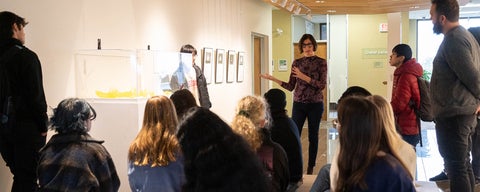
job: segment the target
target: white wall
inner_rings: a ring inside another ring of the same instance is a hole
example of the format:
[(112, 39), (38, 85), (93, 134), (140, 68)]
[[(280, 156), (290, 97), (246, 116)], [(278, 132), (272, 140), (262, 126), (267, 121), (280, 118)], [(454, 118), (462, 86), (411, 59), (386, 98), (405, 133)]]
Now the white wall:
[[(229, 123), (233, 117), (236, 102), (242, 97), (252, 93), (251, 40), (251, 32), (267, 35), (271, 39), (272, 28), (271, 6), (262, 1), (252, 0), (153, 0), (46, 0), (39, 1), (17, 0), (0, 1), (0, 11), (8, 10), (14, 12), (27, 19), (29, 23), (26, 28), (26, 46), (38, 54), (42, 63), (45, 91), (48, 105), (53, 107), (64, 98), (75, 96), (75, 86), (74, 55), (75, 51), (83, 49), (96, 49), (97, 38), (102, 38), (102, 49), (145, 49), (149, 44), (152, 49), (168, 51), (178, 51), (181, 45), (188, 43), (193, 44), (200, 51), (202, 47), (219, 48), (229, 50), (244, 51), (246, 57), (245, 80), (240, 83), (232, 83), (210, 84), (208, 88), (213, 105), (212, 110)], [(8, 170), (2, 165), (0, 169), (0, 191), (8, 191), (10, 183)], [(122, 182), (122, 191), (127, 191), (128, 183)], [(266, 56), (271, 59), (271, 52), (268, 51)], [(108, 142), (109, 138), (98, 138)], [(272, 50), (270, 41), (268, 49)], [(200, 63), (200, 56), (196, 63)], [(117, 167), (126, 165), (118, 164)]]

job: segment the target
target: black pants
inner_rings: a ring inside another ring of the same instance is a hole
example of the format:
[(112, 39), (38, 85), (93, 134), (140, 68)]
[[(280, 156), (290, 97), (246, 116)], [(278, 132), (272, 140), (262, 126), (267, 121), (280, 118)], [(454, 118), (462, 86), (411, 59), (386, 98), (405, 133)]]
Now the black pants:
[(472, 167), (475, 177), (480, 177), (480, 122), (477, 118), (477, 124), (475, 128), (475, 132), (472, 135), (472, 152), (471, 150), (472, 158)]
[(0, 153), (13, 175), (13, 179), (12, 192), (29, 192), (34, 191), (38, 188), (37, 181), (37, 175), (36, 171), (38, 164), (39, 155), (38, 151), (45, 145), (46, 137), (41, 135), (36, 125), (31, 122), (17, 122), (12, 130), (0, 130)]
[(324, 109), (323, 102), (317, 103), (306, 103), (294, 102), (292, 109), (292, 118), (296, 124), (298, 129), (299, 129), (300, 137), (302, 132), (303, 125), (306, 119), (308, 119), (308, 132), (309, 148), (308, 167), (314, 167), (316, 163), (316, 158), (318, 150), (318, 134), (323, 111)]
[(444, 118), (436, 118), (436, 134), (439, 151), (444, 160), (445, 168), (448, 174), (450, 181), (450, 187), (451, 191), (472, 192), (474, 191), (474, 186), (475, 182), (472, 169), (470, 162), (470, 153), (472, 145), (472, 134), (477, 123), (476, 115), (462, 115)]

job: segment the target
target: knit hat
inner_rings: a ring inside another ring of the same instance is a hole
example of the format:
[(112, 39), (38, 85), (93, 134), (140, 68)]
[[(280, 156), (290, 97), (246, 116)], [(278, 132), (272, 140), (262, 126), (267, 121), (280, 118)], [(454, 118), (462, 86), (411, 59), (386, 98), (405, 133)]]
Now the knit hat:
[(278, 89), (270, 89), (269, 91), (264, 94), (264, 96), (266, 100), (270, 107), (271, 111), (280, 110), (284, 110), (286, 106), (286, 96), (284, 92), (282, 90)]
[(411, 59), (412, 57), (412, 51), (409, 45), (405, 44), (398, 44), (392, 49), (392, 53), (393, 52), (397, 54), (397, 56), (403, 56), (405, 57), (404, 62), (405, 62)]

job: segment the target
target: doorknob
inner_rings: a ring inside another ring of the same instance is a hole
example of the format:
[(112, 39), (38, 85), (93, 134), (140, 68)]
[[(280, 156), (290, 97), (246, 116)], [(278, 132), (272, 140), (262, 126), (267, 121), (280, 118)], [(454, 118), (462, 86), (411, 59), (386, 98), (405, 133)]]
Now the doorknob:
[(382, 84), (387, 85), (387, 81), (383, 81)]

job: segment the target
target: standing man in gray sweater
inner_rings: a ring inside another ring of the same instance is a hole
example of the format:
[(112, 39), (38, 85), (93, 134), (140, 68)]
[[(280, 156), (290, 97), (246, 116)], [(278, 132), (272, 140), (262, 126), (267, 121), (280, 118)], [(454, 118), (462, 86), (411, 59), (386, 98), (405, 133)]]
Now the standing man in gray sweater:
[(480, 48), (474, 37), (463, 27), (459, 23), (459, 5), (457, 0), (432, 0), (430, 12), (432, 21), (434, 25), (433, 31), (437, 34), (443, 33), (444, 38), (433, 61), (433, 70), (431, 80), (431, 90), (433, 111), (436, 122), (436, 132), (439, 151), (444, 160), (445, 166), (450, 182), (450, 187), (451, 191), (473, 192), (475, 181), (470, 162), (470, 154), (472, 143), (471, 136), (477, 123), (476, 116), (480, 110)]

